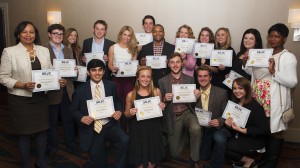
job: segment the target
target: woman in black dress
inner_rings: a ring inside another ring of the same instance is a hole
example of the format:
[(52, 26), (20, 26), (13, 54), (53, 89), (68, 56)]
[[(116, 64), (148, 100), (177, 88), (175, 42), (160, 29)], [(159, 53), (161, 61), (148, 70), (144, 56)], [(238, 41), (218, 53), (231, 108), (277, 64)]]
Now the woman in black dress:
[(17, 45), (10, 47), (4, 49), (1, 59), (0, 78), (0, 83), (8, 88), (8, 105), (11, 113), (12, 121), (12, 125), (15, 132), (19, 137), (18, 143), (22, 162), (24, 168), (30, 168), (30, 162), (29, 158), (30, 148), (30, 138), (33, 134), (35, 137), (37, 148), (37, 158), (36, 167), (48, 167), (44, 159), (46, 144), (46, 140), (47, 136), (46, 131), (49, 127), (48, 99), (45, 92), (32, 92), (36, 84), (32, 80), (32, 70), (50, 69), (51, 66), (49, 50), (47, 48), (37, 45), (40, 41), (38, 31), (34, 25), (34, 24), (28, 21), (23, 21), (17, 25), (14, 35), (15, 35)]
[[(154, 118), (138, 121), (135, 116), (138, 110), (138, 109), (133, 107), (134, 100), (142, 99), (152, 97), (159, 96), (161, 101), (161, 93), (159, 89), (154, 87), (152, 79), (152, 71), (151, 67), (146, 66), (142, 66), (138, 69), (136, 77), (137, 77), (134, 88), (131, 92), (129, 92), (126, 98), (126, 104), (125, 115), (129, 120), (129, 136), (128, 159), (130, 165), (131, 163), (135, 167), (144, 168), (142, 167), (150, 168), (154, 168), (164, 157), (164, 150), (161, 127), (160, 118)], [(159, 106), (164, 111), (165, 104), (160, 101)]]

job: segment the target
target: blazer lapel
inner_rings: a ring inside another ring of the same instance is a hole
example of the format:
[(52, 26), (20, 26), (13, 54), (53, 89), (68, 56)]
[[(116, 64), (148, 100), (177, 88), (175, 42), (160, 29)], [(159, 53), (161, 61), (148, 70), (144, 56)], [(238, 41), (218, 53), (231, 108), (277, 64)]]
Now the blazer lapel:
[(92, 94), (91, 86), (90, 81), (89, 79), (86, 83), (85, 88), (86, 86), (85, 91), (86, 89), (86, 94), (87, 100), (89, 100), (93, 99)]
[(214, 103), (215, 100), (217, 95), (216, 94), (214, 87), (214, 86), (211, 85), (211, 87), (209, 99), (208, 111), (211, 111), (213, 109)]

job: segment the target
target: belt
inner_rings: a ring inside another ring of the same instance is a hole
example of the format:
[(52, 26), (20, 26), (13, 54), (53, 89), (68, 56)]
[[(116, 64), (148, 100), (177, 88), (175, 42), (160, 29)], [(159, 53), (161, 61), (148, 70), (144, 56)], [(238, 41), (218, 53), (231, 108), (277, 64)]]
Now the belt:
[(181, 112), (177, 112), (173, 113), (173, 117), (178, 117), (182, 115), (185, 111)]

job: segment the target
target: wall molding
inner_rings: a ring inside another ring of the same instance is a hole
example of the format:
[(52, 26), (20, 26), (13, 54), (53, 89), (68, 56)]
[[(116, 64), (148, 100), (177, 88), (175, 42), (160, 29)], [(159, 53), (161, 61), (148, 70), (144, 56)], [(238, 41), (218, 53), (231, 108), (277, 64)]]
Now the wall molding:
[(10, 46), (10, 41), (9, 28), (9, 24), (8, 9), (8, 3), (0, 3), (0, 10), (2, 10), (4, 15), (4, 19), (5, 25), (4, 29), (5, 33), (6, 47)]

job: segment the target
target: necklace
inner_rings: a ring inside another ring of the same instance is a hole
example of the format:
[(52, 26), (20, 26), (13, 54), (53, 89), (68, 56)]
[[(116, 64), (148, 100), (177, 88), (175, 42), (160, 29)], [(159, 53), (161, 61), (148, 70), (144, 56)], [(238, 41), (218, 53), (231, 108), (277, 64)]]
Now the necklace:
[(28, 51), (30, 57), (30, 61), (33, 62), (35, 62), (36, 55), (36, 51), (34, 50), (30, 50), (32, 51)]

